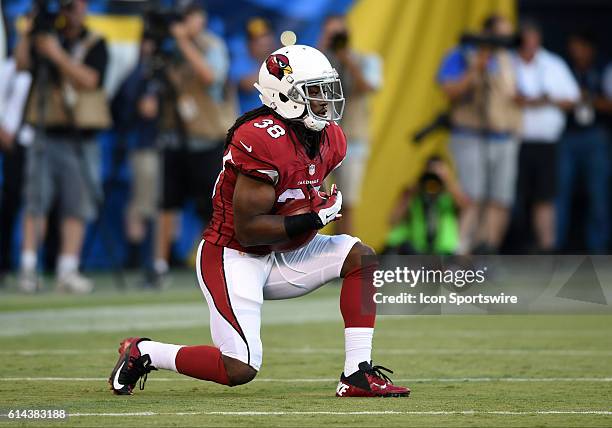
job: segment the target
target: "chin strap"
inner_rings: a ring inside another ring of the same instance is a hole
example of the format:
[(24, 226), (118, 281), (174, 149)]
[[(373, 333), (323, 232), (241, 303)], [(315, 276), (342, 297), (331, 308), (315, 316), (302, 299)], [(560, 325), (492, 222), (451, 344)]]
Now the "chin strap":
[[(318, 132), (322, 131), (325, 127), (328, 121), (317, 119), (308, 114), (302, 121), (307, 129)], [(260, 93), (259, 97), (263, 104), (271, 108), (272, 110), (277, 111), (277, 106), (275, 102), (269, 97), (265, 93), (262, 87), (256, 82), (254, 86)]]
[(323, 130), (327, 123), (327, 121), (323, 120), (316, 119), (313, 117), (309, 115), (307, 115), (303, 120), (304, 125), (309, 129), (318, 132)]

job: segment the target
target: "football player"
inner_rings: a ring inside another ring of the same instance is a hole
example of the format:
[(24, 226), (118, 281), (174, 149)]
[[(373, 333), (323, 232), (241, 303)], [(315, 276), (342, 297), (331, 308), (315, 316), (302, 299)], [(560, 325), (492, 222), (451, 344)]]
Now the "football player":
[[(119, 349), (120, 357), (108, 381), (116, 394), (131, 394), (138, 380), (144, 381), (151, 370), (164, 369), (229, 386), (242, 385), (254, 379), (262, 363), (262, 343), (260, 337), (261, 309), (264, 300), (292, 298), (307, 294), (336, 278), (343, 278), (340, 296), (340, 308), (345, 327), (345, 363), (335, 395), (343, 397), (409, 396), (410, 390), (393, 384), (383, 371), (389, 371), (383, 367), (372, 365), (371, 354), (375, 309), (370, 297), (374, 264), (362, 262), (375, 252), (355, 237), (344, 235), (330, 236), (319, 234), (299, 248), (286, 252), (274, 251), (275, 246), (287, 244), (306, 233), (320, 229), (340, 216), (342, 194), (333, 187), (328, 194), (321, 189), (323, 181), (342, 161), (346, 153), (346, 141), (342, 130), (336, 123), (342, 116), (344, 100), (338, 75), (322, 52), (308, 46), (292, 45), (277, 50), (261, 65), (257, 84), (263, 106), (245, 113), (230, 129), (227, 135), (222, 167), (213, 194), (214, 214), (198, 248), (196, 269), (199, 283), (210, 310), (210, 327), (214, 346), (185, 346), (156, 342), (146, 338), (127, 338), (122, 341)], [(288, 216), (276, 214), (288, 200), (303, 200), (309, 204), (309, 212)]]

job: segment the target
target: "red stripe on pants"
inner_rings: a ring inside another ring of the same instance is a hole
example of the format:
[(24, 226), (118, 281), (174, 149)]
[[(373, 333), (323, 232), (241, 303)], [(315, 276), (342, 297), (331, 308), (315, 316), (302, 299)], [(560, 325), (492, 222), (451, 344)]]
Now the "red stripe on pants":
[(245, 342), (250, 359), (250, 354), (249, 347), (242, 329), (236, 317), (231, 304), (225, 276), (223, 255), (224, 247), (218, 246), (205, 241), (203, 245), (200, 264), (200, 269), (204, 283), (213, 300), (216, 309), (227, 322), (231, 324)]

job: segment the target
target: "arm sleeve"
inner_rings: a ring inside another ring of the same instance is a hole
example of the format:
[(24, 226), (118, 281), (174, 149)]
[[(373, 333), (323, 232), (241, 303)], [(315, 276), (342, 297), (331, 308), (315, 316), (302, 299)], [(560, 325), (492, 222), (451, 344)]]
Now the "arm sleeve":
[(461, 51), (457, 48), (448, 53), (443, 60), (437, 74), (437, 81), (442, 84), (451, 81), (456, 81), (464, 74), (467, 69), (467, 63)]
[(347, 143), (345, 135), (341, 127), (335, 124), (330, 126), (338, 127), (331, 135), (332, 141), (331, 143), (335, 150), (332, 157), (332, 161), (329, 167), (328, 174), (329, 174), (336, 169), (341, 166), (342, 163), (346, 156), (347, 148)]
[(559, 57), (558, 57), (551, 60), (549, 69), (547, 74), (550, 78), (545, 80), (547, 87), (546, 87), (549, 97), (554, 100), (560, 100), (577, 101), (580, 97), (580, 89), (575, 79), (565, 61)]
[(104, 83), (108, 61), (108, 52), (106, 43), (104, 39), (100, 39), (89, 51), (86, 56), (84, 60), (84, 64), (96, 70), (99, 74), (100, 78), (99, 77), (98, 88), (102, 87)]
[(4, 106), (5, 101), (8, 97), (10, 92), (9, 90), (11, 81), (16, 73), (16, 66), (15, 61), (11, 59), (8, 59), (4, 61), (0, 60), (0, 115), (5, 111)]
[(222, 41), (219, 40), (214, 42), (209, 50), (206, 53), (204, 58), (213, 71), (214, 77), (214, 82), (217, 84), (223, 85), (227, 78), (229, 67), (229, 55), (226, 46)]
[(361, 66), (364, 77), (367, 82), (371, 86), (375, 89), (379, 89), (383, 84), (382, 61), (380, 57), (376, 55), (371, 54), (363, 57), (361, 62)]
[(15, 135), (20, 127), (22, 120), (25, 106), (28, 96), (32, 79), (29, 72), (18, 72), (11, 83), (12, 83), (12, 90), (8, 99), (6, 100), (5, 113), (2, 118), (1, 127), (10, 134)]

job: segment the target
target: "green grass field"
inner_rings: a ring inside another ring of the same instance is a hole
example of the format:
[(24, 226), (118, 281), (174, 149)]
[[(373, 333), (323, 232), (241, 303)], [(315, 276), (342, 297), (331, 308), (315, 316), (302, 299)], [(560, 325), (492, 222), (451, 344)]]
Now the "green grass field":
[[(82, 297), (48, 293), (25, 297), (9, 290), (0, 292), (0, 408), (4, 414), (10, 408), (65, 408), (71, 415), (68, 421), (48, 422), (52, 425), (89, 426), (421, 426), (570, 426), (575, 427), (612, 426), (612, 316), (441, 316), (379, 317), (375, 337), (374, 361), (395, 370), (394, 380), (413, 389), (409, 399), (335, 399), (335, 386), (343, 364), (342, 323), (338, 308), (338, 286), (329, 285), (307, 297), (288, 301), (265, 302), (263, 316), (264, 365), (256, 381), (242, 387), (229, 388), (181, 377), (171, 372), (152, 372), (144, 390), (130, 397), (112, 396), (105, 381), (116, 360), (118, 342), (126, 335), (144, 335), (162, 341), (187, 344), (210, 343), (207, 307), (191, 273), (176, 273), (173, 287), (163, 292), (150, 292), (134, 289), (118, 293), (108, 277), (96, 277), (98, 288), (93, 295)], [(16, 425), (4, 417), (0, 425)]]

